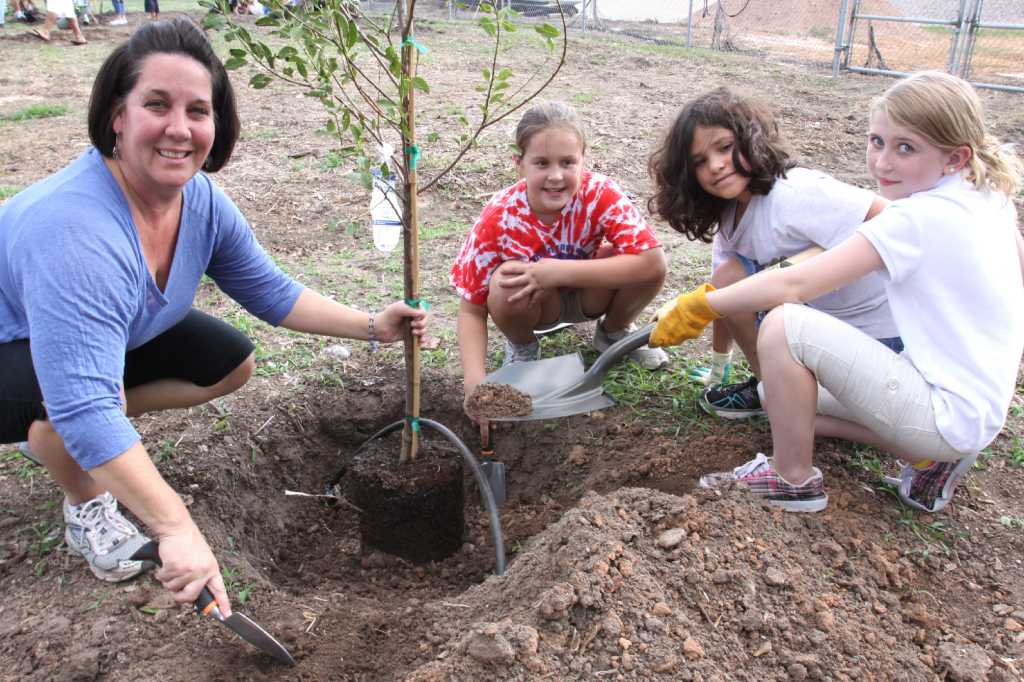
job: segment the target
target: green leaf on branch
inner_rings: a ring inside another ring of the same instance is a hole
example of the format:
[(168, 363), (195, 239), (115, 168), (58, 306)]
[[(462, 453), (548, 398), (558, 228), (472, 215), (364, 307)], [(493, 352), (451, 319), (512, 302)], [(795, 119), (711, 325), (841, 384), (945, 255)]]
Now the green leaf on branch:
[(359, 38), (358, 29), (355, 22), (348, 22), (346, 26), (345, 35), (345, 47), (350, 50), (357, 42)]
[(252, 76), (249, 82), (250, 87), (257, 89), (262, 89), (269, 85), (272, 80), (268, 75), (260, 73)]
[(269, 15), (265, 15), (257, 19), (258, 20), (254, 23), (258, 26), (264, 26), (277, 27), (280, 25), (277, 18)]
[(482, 71), (483, 76), (484, 80), (490, 81), (491, 77), (491, 73), (490, 69), (486, 68), (485, 67)]
[(495, 24), (493, 20), (489, 17), (482, 17), (477, 21), (481, 27), (489, 36), (494, 37), (497, 33), (497, 29)]
[(414, 88), (421, 91), (425, 93), (429, 93), (430, 89), (428, 84), (426, 80), (421, 77), (417, 76), (412, 79), (412, 84)]
[(534, 27), (537, 33), (546, 38), (557, 38), (560, 34), (560, 30), (551, 24), (543, 23)]
[(497, 80), (502, 81), (507, 80), (513, 73), (511, 69), (507, 67), (503, 67), (498, 73), (496, 77)]
[(225, 27), (226, 23), (222, 14), (211, 13), (204, 16), (201, 27), (207, 30), (220, 31)]
[(398, 79), (401, 75), (402, 68), (400, 56), (394, 48), (393, 46), (389, 46), (385, 51), (385, 55), (388, 60), (388, 68), (392, 75)]

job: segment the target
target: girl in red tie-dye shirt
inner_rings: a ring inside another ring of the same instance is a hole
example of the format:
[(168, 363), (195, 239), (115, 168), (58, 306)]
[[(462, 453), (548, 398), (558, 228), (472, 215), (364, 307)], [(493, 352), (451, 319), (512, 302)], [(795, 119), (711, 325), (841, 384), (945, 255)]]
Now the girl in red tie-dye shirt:
[[(661, 289), (667, 268), (660, 243), (633, 203), (611, 179), (584, 169), (585, 139), (575, 112), (565, 104), (551, 103), (534, 107), (525, 114), (516, 129), (516, 164), (521, 180), (493, 196), (472, 229), (453, 266), (449, 280), (461, 297), (457, 328), (467, 398), (484, 377), (488, 315), (507, 338), (504, 364), (539, 359), (540, 347), (535, 331), (562, 322), (581, 322), (598, 318), (593, 343), (600, 352), (630, 331), (633, 322)], [(665, 353), (644, 346), (630, 355), (648, 369), (657, 369), (668, 363)]]

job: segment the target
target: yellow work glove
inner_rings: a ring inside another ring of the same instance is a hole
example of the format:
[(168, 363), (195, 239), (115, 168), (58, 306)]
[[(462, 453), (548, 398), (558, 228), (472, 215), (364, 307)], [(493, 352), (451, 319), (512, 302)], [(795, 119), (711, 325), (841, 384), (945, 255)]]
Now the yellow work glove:
[(700, 335), (709, 322), (722, 317), (708, 303), (706, 294), (715, 289), (711, 284), (704, 284), (688, 293), (683, 294), (668, 302), (657, 311), (657, 324), (650, 337), (649, 345), (653, 347), (676, 345), (686, 340), (693, 339)]

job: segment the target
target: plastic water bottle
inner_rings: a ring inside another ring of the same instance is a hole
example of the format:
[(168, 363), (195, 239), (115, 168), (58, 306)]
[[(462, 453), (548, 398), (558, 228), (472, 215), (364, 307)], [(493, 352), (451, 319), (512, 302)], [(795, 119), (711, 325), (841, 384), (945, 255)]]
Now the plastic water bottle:
[(389, 172), (388, 178), (384, 178), (380, 168), (375, 166), (372, 170), (373, 180), (370, 207), (374, 245), (379, 251), (387, 253), (393, 250), (398, 244), (401, 238), (402, 230), (402, 221), (401, 214), (402, 202), (395, 188), (395, 175)]

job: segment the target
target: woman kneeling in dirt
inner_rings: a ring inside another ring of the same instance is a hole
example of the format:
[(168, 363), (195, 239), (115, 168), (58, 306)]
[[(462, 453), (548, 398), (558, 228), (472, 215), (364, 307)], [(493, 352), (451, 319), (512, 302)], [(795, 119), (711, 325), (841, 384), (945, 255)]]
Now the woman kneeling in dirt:
[(408, 321), (414, 334), (424, 333), (428, 314), (396, 301), (374, 316), (334, 302), (302, 287), (280, 270), (261, 248), (240, 211), (207, 176), (228, 163), (240, 129), (232, 86), (203, 33), (186, 18), (145, 25), (106, 59), (94, 83), (87, 119), (93, 147), (64, 169), (21, 192), (0, 209), (0, 433), (0, 442), (28, 441), (28, 447), (65, 491), (66, 542), (71, 552), (84, 556), (95, 575), (110, 582), (127, 579), (150, 567), (130, 557), (149, 540), (118, 511), (118, 500), (130, 509), (158, 539), (162, 566), (155, 575), (180, 603), (194, 600), (205, 584), (226, 616), (231, 611), (216, 558), (177, 494), (163, 481), (128, 418), (155, 410), (196, 406), (238, 389), (249, 379), (255, 365), (253, 344), (230, 325), (191, 308), (204, 273), (255, 317), (296, 331), (388, 343), (399, 339)]

